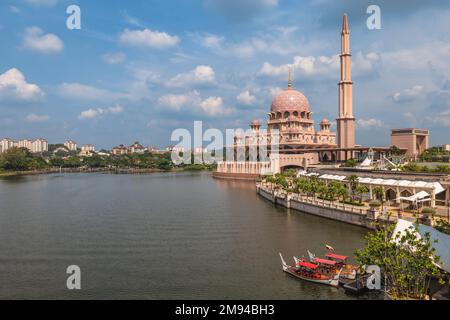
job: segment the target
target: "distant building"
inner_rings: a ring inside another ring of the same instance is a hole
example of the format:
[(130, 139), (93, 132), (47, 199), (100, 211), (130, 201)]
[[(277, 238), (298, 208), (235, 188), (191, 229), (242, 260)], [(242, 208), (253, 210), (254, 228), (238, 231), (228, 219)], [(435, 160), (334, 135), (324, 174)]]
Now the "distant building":
[(112, 154), (115, 155), (123, 155), (128, 153), (128, 149), (122, 144), (118, 146), (117, 146), (112, 149)]
[(138, 143), (140, 142), (135, 142), (134, 144), (128, 147), (128, 152), (132, 154), (136, 153), (139, 154), (143, 154), (145, 152), (145, 148), (140, 144)]
[(156, 147), (152, 146), (150, 146), (146, 149), (150, 152), (153, 153), (157, 153), (159, 151)]
[(169, 146), (167, 147), (166, 148), (166, 152), (173, 152), (184, 153), (185, 149), (183, 147)]
[(207, 149), (202, 147), (198, 147), (194, 148), (193, 152), (196, 154), (204, 153), (207, 152)]
[(0, 152), (6, 152), (6, 151), (14, 146), (14, 141), (9, 138), (5, 138), (0, 141)]
[(30, 151), (32, 150), (33, 142), (32, 140), (25, 139), (23, 140), (19, 140), (17, 143), (17, 147), (22, 148), (26, 148), (30, 150)]
[(48, 150), (48, 141), (42, 138), (41, 138), (34, 140), (31, 146), (31, 152), (34, 153), (38, 153), (47, 152)]
[(86, 144), (81, 147), (81, 151), (88, 152), (95, 152), (95, 148), (94, 145), (90, 144)]
[(444, 151), (448, 151), (446, 152), (450, 151), (450, 144), (445, 144), (442, 146), (442, 150)]
[(93, 145), (89, 144), (86, 144), (81, 147), (81, 153), (80, 151), (79, 156), (84, 157), (89, 157), (93, 155), (95, 151), (95, 147)]
[(77, 149), (77, 143), (75, 141), (71, 140), (68, 140), (64, 142), (64, 146), (70, 151), (76, 151)]
[(406, 156), (410, 158), (415, 158), (420, 155), (429, 148), (429, 130), (425, 129), (409, 128), (404, 129), (391, 129), (391, 146), (395, 146), (402, 149), (402, 148), (407, 149)]

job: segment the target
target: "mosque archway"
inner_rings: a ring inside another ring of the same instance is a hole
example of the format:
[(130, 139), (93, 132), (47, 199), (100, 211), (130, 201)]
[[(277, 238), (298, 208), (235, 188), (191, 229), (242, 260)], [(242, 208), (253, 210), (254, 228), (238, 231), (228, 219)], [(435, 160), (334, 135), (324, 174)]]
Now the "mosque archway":
[(385, 193), (385, 197), (387, 201), (391, 200), (395, 200), (396, 198), (396, 192), (392, 189), (387, 189)]

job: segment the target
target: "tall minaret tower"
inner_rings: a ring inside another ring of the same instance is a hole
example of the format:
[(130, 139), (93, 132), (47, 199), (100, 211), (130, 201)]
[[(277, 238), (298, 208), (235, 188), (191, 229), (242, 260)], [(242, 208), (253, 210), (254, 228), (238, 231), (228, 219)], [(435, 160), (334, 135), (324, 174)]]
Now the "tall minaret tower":
[[(343, 27), (341, 35), (341, 48), (340, 63), (341, 67), (339, 87), (339, 115), (337, 119), (337, 128), (338, 148), (355, 148), (355, 119), (353, 116), (353, 98), (352, 89), (353, 83), (351, 79), (351, 65), (350, 42), (350, 34), (348, 24), (348, 18), (346, 14), (343, 15)], [(344, 161), (353, 157), (353, 152), (343, 152), (339, 152), (339, 160)]]

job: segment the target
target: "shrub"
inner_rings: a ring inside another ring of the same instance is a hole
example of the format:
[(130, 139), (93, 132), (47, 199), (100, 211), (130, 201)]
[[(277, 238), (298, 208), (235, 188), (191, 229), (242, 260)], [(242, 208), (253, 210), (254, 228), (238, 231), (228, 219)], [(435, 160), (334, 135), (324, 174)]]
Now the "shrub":
[(380, 201), (376, 200), (372, 200), (369, 202), (369, 206), (372, 208), (379, 208), (381, 205)]

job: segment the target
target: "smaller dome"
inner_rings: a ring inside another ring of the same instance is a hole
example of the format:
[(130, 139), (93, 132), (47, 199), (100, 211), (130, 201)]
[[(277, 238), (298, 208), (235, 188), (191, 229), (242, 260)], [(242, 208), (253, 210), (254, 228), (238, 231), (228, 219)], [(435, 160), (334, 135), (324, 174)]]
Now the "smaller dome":
[(330, 124), (330, 121), (326, 118), (325, 118), (319, 123), (322, 124)]
[(259, 120), (258, 119), (254, 119), (254, 121), (253, 119), (250, 125), (253, 126), (260, 126), (261, 125)]

